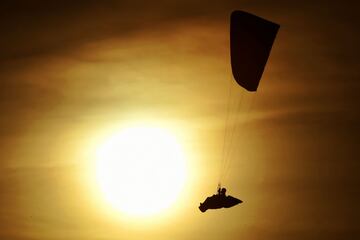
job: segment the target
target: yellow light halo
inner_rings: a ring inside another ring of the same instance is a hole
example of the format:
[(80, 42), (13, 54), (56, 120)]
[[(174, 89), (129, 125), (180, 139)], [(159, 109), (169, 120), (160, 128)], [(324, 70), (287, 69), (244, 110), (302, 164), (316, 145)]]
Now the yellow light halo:
[(96, 162), (96, 177), (101, 190), (106, 200), (116, 209), (126, 214), (133, 216), (148, 216), (159, 212), (171, 206), (177, 198), (185, 182), (186, 175), (186, 171), (184, 155), (180, 145), (174, 135), (166, 129), (157, 127), (140, 125), (125, 128), (115, 133), (101, 144), (97, 151)]

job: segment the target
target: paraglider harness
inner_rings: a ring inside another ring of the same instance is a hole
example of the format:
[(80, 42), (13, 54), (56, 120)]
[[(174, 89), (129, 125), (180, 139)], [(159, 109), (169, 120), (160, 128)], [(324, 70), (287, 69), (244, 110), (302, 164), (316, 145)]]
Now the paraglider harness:
[(205, 201), (202, 204), (201, 202), (199, 208), (201, 212), (204, 212), (210, 209), (229, 208), (243, 202), (239, 199), (235, 198), (231, 196), (225, 196), (226, 190), (224, 187), (223, 189), (220, 184), (218, 184), (217, 194), (215, 194), (211, 197), (207, 197)]

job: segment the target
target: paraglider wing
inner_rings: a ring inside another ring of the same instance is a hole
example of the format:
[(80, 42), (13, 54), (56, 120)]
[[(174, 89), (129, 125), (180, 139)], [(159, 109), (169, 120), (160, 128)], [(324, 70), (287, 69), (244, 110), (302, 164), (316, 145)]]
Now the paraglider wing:
[(231, 13), (230, 30), (231, 67), (233, 75), (238, 84), (249, 91), (256, 91), (272, 47), (275, 37), (280, 26), (277, 24), (248, 13), (241, 11), (235, 11)]

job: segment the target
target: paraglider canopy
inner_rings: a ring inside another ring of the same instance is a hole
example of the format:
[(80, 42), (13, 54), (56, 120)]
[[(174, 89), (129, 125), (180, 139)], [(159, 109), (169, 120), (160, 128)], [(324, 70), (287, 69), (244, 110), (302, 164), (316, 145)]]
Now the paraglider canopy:
[(263, 72), (279, 27), (279, 25), (249, 13), (237, 10), (232, 12), (231, 16), (230, 31), (231, 66), (233, 75), (238, 84), (249, 91), (256, 91)]

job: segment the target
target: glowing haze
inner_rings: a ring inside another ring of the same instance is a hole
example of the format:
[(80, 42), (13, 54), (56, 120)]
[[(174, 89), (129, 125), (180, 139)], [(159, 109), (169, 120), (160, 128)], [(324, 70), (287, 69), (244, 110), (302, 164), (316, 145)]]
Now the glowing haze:
[(97, 152), (97, 162), (96, 167), (97, 179), (104, 194), (107, 199), (113, 206), (121, 211), (131, 215), (143, 216), (152, 215), (171, 206), (181, 191), (185, 181), (185, 176), (186, 172), (184, 154), (179, 144), (174, 136), (165, 129), (149, 127), (145, 125), (126, 128), (119, 132), (109, 137), (99, 148)]
[[(358, 3), (349, 1), (265, 1), (261, 0), (217, 1), (103, 1), (86, 1), (0, 0), (0, 149), (1, 153), (0, 176), (0, 239), (42, 240), (57, 239), (77, 240), (114, 239), (138, 240), (187, 239), (260, 239), (325, 240), (359, 238), (359, 118), (359, 27)], [(220, 168), (228, 92), (228, 82), (232, 79), (229, 61), (229, 13), (235, 9), (244, 10), (279, 23), (281, 27), (246, 122), (241, 114), (235, 129), (231, 162), (224, 184), (230, 194), (245, 202), (234, 208), (202, 214), (197, 208), (200, 202), (215, 192)], [(136, 164), (143, 166), (134, 171), (132, 154), (140, 154)], [(152, 199), (151, 208), (145, 208), (141, 199)], [(135, 142), (147, 151), (133, 151)], [(157, 174), (145, 178), (147, 172), (144, 166)], [(145, 148), (150, 145), (157, 151), (149, 153)]]

